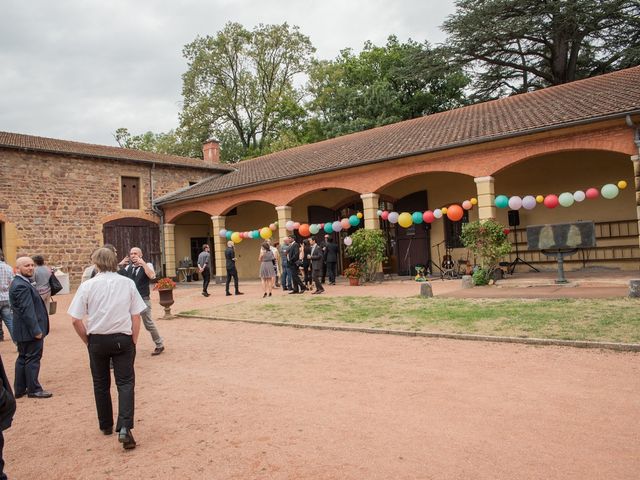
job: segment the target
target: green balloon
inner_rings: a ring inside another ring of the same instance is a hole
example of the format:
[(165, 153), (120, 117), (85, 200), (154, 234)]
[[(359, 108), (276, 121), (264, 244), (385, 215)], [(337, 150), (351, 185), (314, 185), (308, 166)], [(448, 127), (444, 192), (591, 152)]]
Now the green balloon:
[(564, 192), (559, 196), (558, 200), (560, 205), (564, 207), (569, 207), (573, 204), (575, 200), (573, 194), (568, 192)]
[(417, 211), (412, 214), (413, 223), (415, 224), (419, 224), (423, 223), (423, 215), (421, 212), (417, 212)]
[(612, 199), (617, 197), (619, 193), (619, 190), (617, 186), (613, 184), (607, 184), (602, 187), (601, 192), (602, 197), (606, 198), (607, 199)]
[(331, 222), (327, 222), (326, 224), (325, 222), (324, 229), (325, 233), (329, 234), (333, 233), (332, 223)]
[(509, 200), (507, 196), (503, 195), (498, 195), (495, 199), (495, 206), (498, 208), (507, 208), (509, 203)]

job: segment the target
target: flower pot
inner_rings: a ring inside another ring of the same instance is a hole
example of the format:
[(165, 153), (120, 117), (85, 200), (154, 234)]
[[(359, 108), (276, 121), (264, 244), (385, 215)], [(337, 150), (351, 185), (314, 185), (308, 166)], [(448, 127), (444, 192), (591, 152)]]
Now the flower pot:
[(159, 299), (160, 305), (164, 307), (165, 311), (165, 317), (171, 317), (171, 313), (170, 308), (174, 303), (173, 293), (173, 289), (158, 289), (160, 301)]
[(349, 277), (349, 282), (350, 286), (359, 286), (359, 278)]

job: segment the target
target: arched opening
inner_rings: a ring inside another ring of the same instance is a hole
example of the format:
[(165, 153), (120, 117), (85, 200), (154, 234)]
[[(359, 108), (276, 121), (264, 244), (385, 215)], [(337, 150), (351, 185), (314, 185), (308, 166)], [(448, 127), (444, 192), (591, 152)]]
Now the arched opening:
[[(202, 250), (205, 243), (213, 247), (210, 216), (206, 213), (199, 211), (190, 211), (182, 214), (173, 220), (175, 227), (174, 232), (175, 262), (178, 279), (182, 281), (195, 281), (199, 279), (196, 267), (198, 256)], [(211, 259), (212, 262), (211, 271), (215, 271), (215, 259), (213, 255)]]

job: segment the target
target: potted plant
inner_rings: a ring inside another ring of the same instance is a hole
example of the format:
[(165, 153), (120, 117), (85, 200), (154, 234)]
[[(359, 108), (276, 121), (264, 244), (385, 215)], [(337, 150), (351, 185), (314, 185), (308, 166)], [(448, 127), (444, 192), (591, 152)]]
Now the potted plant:
[(362, 275), (362, 270), (357, 262), (351, 262), (348, 267), (343, 270), (343, 275), (349, 279), (350, 285), (355, 286), (359, 285), (359, 280)]
[(480, 263), (479, 268), (473, 272), (473, 280), (475, 285), (486, 285), (490, 279), (495, 278), (495, 271), (498, 267), (499, 261), (503, 256), (508, 255), (511, 251), (511, 244), (508, 239), (504, 226), (492, 219), (487, 220), (471, 222), (463, 226), (461, 237), (463, 244), (467, 248), (479, 259)]
[(157, 281), (154, 287), (155, 290), (158, 290), (160, 299), (159, 302), (165, 309), (165, 318), (171, 316), (171, 312), (170, 309), (174, 302), (173, 294), (173, 290), (176, 286), (176, 283), (172, 279), (167, 277), (163, 277)]

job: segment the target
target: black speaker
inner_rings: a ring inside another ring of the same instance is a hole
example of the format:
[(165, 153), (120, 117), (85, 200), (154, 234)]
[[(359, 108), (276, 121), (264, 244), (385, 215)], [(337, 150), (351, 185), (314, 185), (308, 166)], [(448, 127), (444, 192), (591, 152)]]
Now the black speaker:
[(520, 225), (519, 212), (518, 210), (509, 210), (508, 213), (508, 220), (509, 226), (518, 226)]

